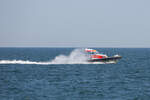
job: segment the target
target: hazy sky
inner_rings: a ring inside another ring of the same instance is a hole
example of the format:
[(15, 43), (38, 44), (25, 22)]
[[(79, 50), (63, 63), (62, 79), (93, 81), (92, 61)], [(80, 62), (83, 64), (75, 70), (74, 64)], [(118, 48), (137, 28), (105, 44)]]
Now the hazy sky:
[(68, 46), (79, 47), (92, 47), (90, 46), (97, 47), (150, 47), (150, 0), (0, 0), (0, 46), (3, 47), (47, 47), (64, 47)]

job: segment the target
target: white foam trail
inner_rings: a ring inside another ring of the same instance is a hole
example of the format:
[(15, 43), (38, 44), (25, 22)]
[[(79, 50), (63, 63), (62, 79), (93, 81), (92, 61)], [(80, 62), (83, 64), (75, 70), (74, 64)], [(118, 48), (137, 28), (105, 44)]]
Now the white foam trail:
[(48, 64), (48, 62), (39, 62), (31, 61), (17, 60), (0, 60), (0, 64)]
[(0, 60), (0, 64), (34, 64), (43, 65), (58, 64), (106, 64), (102, 62), (97, 62), (93, 63), (87, 62), (87, 57), (88, 59), (87, 55), (84, 54), (83, 50), (79, 49), (76, 49), (72, 51), (69, 56), (63, 55), (56, 56), (53, 60), (45, 62), (27, 61), (29, 60), (24, 61), (26, 60)]
[(87, 58), (87, 56), (83, 53), (81, 49), (76, 49), (72, 51), (69, 56), (62, 55), (56, 56), (53, 60), (45, 62), (41, 62), (31, 61), (25, 60), (27, 61), (23, 60), (0, 60), (0, 64), (38, 64), (42, 65), (57, 64), (88, 64), (88, 62), (86, 62)]

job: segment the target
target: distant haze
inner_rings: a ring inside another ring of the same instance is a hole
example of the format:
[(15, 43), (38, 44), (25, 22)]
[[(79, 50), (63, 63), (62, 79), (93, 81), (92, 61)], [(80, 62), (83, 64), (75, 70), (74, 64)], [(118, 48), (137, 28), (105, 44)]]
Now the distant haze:
[(0, 0), (0, 47), (150, 47), (150, 0)]

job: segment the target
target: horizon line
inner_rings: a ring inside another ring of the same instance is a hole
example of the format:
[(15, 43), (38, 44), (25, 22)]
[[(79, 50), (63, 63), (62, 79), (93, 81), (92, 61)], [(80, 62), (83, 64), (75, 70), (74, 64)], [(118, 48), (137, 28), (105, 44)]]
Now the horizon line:
[(90, 46), (85, 46), (87, 47), (81, 46), (38, 46), (40, 47), (36, 46), (0, 46), (0, 48), (150, 48), (150, 47), (104, 47), (92, 46), (94, 47)]

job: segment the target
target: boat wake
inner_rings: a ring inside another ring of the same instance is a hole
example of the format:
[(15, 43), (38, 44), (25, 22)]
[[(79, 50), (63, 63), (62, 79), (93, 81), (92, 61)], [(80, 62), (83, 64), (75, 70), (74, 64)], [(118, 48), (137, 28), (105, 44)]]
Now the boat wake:
[[(87, 57), (88, 59), (87, 55), (83, 52), (84, 51), (80, 49), (76, 49), (74, 50), (69, 54), (71, 55), (65, 56), (67, 55), (62, 55), (56, 56), (53, 60), (44, 62), (31, 61), (27, 60), (0, 60), (0, 64), (31, 64), (44, 65), (59, 64), (105, 64), (107, 63), (99, 62), (94, 63), (88, 62), (87, 61)], [(113, 63), (115, 62), (111, 62), (109, 63)]]

